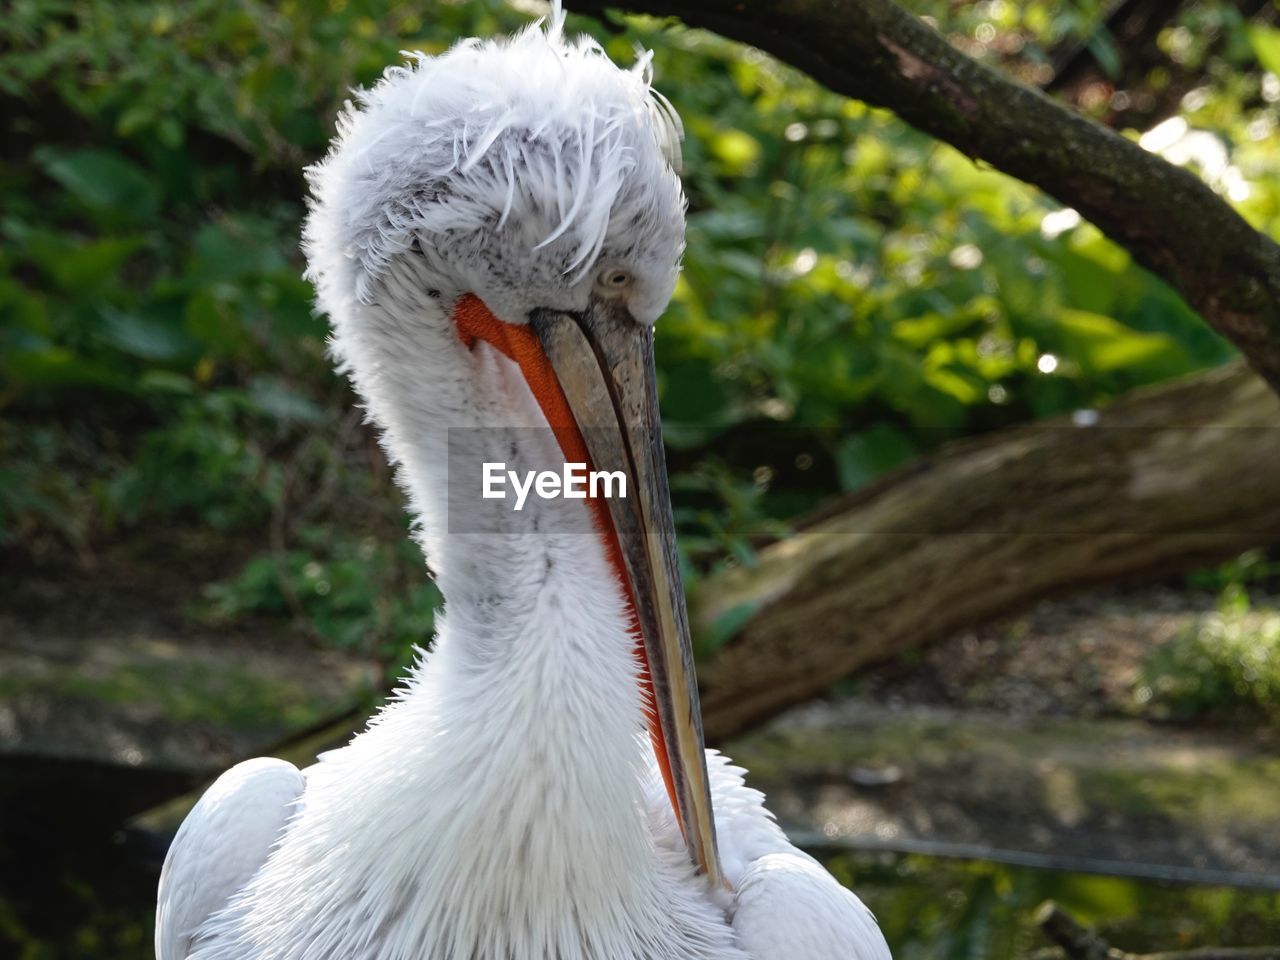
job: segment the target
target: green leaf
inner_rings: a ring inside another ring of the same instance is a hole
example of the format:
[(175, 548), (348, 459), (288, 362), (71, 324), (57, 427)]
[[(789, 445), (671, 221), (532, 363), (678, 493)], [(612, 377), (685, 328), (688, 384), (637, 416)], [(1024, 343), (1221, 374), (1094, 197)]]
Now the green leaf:
[(1123, 275), (1123, 267), (1114, 269), (1092, 257), (1082, 255), (1074, 250), (1064, 249), (1058, 255), (1057, 262), (1063, 276), (1067, 301), (1089, 312), (1106, 315), (1115, 309), (1117, 293), (1117, 278)]
[(731, 129), (719, 132), (712, 139), (710, 144), (712, 153), (720, 160), (730, 175), (742, 175), (758, 162), (761, 152), (760, 142), (750, 135), (740, 130)]
[(252, 379), (248, 392), (249, 404), (258, 411), (279, 420), (307, 423), (315, 423), (324, 420), (324, 412), (309, 397), (290, 387), (281, 378), (260, 374)]
[(972, 324), (972, 318), (952, 304), (944, 304), (946, 313), (932, 312), (895, 322), (891, 328), (896, 339), (913, 348), (924, 348), (964, 329)]
[(842, 489), (846, 491), (855, 490), (866, 485), (885, 473), (912, 458), (916, 453), (915, 447), (907, 436), (892, 426), (881, 423), (862, 433), (845, 438), (838, 447), (835, 459)]
[(1079, 310), (1064, 309), (1058, 315), (1058, 325), (1067, 343), (1069, 354), (1094, 372), (1108, 372), (1132, 365), (1147, 362), (1176, 352), (1176, 346), (1168, 337), (1158, 334), (1139, 333), (1108, 317)]
[(1123, 66), (1120, 53), (1113, 36), (1105, 27), (1100, 27), (1089, 40), (1088, 48), (1098, 64), (1109, 77), (1114, 79), (1120, 75)]
[(982, 402), (987, 394), (988, 385), (985, 380), (973, 371), (956, 364), (926, 368), (924, 375), (925, 382), (935, 389), (954, 398), (962, 404), (969, 406)]
[(735, 605), (719, 613), (705, 631), (700, 632), (697, 643), (699, 656), (708, 655), (726, 643), (739, 633), (756, 613), (761, 605), (758, 601), (746, 601)]
[(125, 376), (109, 366), (90, 362), (76, 356), (65, 348), (50, 346), (45, 349), (9, 353), (0, 358), (0, 369), (13, 384), (46, 387), (73, 387), (96, 386), (132, 392), (132, 384)]
[(276, 244), (268, 244), (251, 223), (228, 221), (220, 224), (208, 224), (200, 229), (195, 239), (193, 256), (188, 268), (192, 277), (202, 284), (238, 283), (249, 277), (277, 270), (283, 265), (283, 259)]
[(90, 207), (127, 220), (144, 220), (154, 215), (159, 207), (159, 191), (153, 180), (142, 168), (118, 153), (99, 149), (87, 149), (66, 153), (46, 148), (37, 151), (36, 158), (48, 175), (60, 183), (73, 195)]
[(1247, 29), (1249, 40), (1261, 66), (1270, 73), (1280, 76), (1280, 29), (1260, 24), (1250, 24)]
[(186, 302), (184, 310), (185, 328), (208, 349), (221, 356), (237, 356), (245, 352), (252, 344), (245, 332), (237, 289), (226, 285), (217, 285), (197, 290)]
[(116, 286), (120, 272), (132, 256), (145, 245), (144, 239), (135, 235), (119, 234), (87, 241), (69, 232), (44, 229), (27, 229), (14, 234), (14, 242), (20, 244), (25, 256), (49, 275), (60, 290), (73, 294), (79, 300), (90, 299), (107, 287)]
[(171, 361), (198, 353), (198, 344), (174, 321), (155, 316), (147, 316), (106, 307), (101, 310), (103, 321), (100, 331), (101, 339), (120, 351), (145, 360), (160, 361)]
[(730, 400), (724, 386), (716, 377), (710, 364), (702, 358), (682, 358), (664, 362), (659, 369), (659, 394), (664, 417), (690, 426), (711, 427), (722, 425), (726, 422), (726, 409)]
[(143, 391), (183, 396), (189, 396), (194, 394), (196, 390), (196, 385), (190, 378), (174, 372), (158, 369), (153, 369), (145, 372), (139, 379), (139, 386)]

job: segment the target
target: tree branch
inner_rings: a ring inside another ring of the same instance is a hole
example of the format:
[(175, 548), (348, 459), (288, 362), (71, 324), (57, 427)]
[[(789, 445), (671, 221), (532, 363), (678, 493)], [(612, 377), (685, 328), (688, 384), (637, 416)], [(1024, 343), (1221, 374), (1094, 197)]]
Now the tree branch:
[(1037, 911), (1035, 920), (1047, 937), (1056, 943), (1071, 960), (1121, 960), (1123, 955), (1112, 947), (1095, 932), (1085, 927), (1052, 901), (1046, 901)]
[[(1088, 218), (1143, 265), (1169, 282), (1216, 329), (1235, 344), (1275, 391), (1280, 392), (1280, 246), (1254, 229), (1193, 173), (1172, 165), (1121, 136), (956, 51), (937, 32), (890, 0), (779, 0), (769, 3), (735, 0), (625, 0), (624, 7), (659, 15), (676, 15), (693, 25), (754, 45), (803, 70), (833, 90), (891, 110), (922, 131), (1041, 189)], [(617, 5), (609, 0), (571, 0), (575, 11), (598, 12)]]
[(1202, 375), (1124, 396), (1085, 427), (1065, 418), (960, 442), (888, 476), (869, 489), (848, 496), (810, 527), (761, 551), (756, 565), (729, 571), (701, 583), (690, 610), (699, 635), (733, 634), (699, 669), (707, 737), (719, 740), (821, 692), (859, 667), (1014, 611), (1036, 600), (1080, 586), (1191, 569), (1280, 539), (1280, 400), (1238, 362)]

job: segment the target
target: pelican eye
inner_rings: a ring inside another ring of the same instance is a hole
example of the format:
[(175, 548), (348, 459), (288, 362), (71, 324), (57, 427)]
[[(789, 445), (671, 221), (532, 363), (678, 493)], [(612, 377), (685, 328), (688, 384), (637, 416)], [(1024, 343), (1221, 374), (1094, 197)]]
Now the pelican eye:
[(633, 284), (634, 278), (631, 272), (619, 267), (610, 267), (601, 271), (596, 280), (596, 287), (601, 294), (617, 296), (629, 290)]

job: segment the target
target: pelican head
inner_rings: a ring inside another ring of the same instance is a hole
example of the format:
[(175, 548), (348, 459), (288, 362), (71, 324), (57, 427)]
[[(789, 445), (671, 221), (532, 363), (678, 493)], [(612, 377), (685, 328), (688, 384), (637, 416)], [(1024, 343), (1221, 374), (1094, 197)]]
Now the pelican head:
[[(333, 321), (333, 349), (377, 422), (418, 517), (421, 538), (446, 598), (469, 597), (497, 620), (509, 594), (482, 582), (505, 562), (519, 568), (525, 555), (511, 540), (463, 536), (445, 494), (461, 443), (472, 463), (522, 443), (507, 427), (548, 426), (564, 459), (626, 474), (629, 497), (584, 503), (631, 620), (638, 628), (650, 735), (672, 806), (694, 864), (716, 885), (721, 883), (687, 624), (661, 441), (653, 367), (653, 328), (673, 293), (683, 247), (685, 201), (677, 174), (681, 128), (674, 110), (650, 85), (649, 55), (641, 53), (634, 68), (619, 69), (592, 39), (566, 40), (558, 3), (548, 21), (507, 40), (467, 41), (436, 57), (423, 56), (393, 70), (345, 109), (331, 153), (309, 171), (313, 197), (304, 244), (321, 306)], [(505, 533), (521, 537), (539, 529), (537, 516), (511, 515)]]
[[(417, 54), (408, 66), (390, 68), (379, 83), (346, 106), (330, 155), (308, 171), (315, 199), (304, 239), (324, 308), (351, 295), (366, 299), (396, 258), (414, 249), (454, 292), (474, 293), (498, 319), (510, 324), (528, 324), (533, 308), (583, 311), (600, 287), (622, 296), (635, 320), (652, 325), (671, 297), (683, 248), (684, 200), (678, 177), (681, 130), (675, 111), (650, 85), (650, 54), (642, 53), (633, 69), (619, 69), (589, 37), (568, 42), (558, 8), (544, 31), (538, 23), (509, 39), (463, 41), (438, 58)], [(610, 267), (629, 275), (623, 291)]]

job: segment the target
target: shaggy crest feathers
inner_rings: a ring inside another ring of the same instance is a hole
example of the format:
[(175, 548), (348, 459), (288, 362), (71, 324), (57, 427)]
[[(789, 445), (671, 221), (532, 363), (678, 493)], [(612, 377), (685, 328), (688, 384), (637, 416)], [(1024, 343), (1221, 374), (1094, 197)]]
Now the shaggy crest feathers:
[[(445, 237), (460, 259), (471, 256), (505, 228), (519, 230), (528, 247), (539, 251), (559, 243), (552, 260), (573, 283), (595, 262), (610, 239), (610, 225), (633, 228), (657, 217), (682, 217), (683, 199), (677, 177), (683, 131), (675, 109), (651, 87), (651, 53), (641, 50), (632, 69), (619, 69), (591, 37), (565, 38), (563, 11), (555, 0), (549, 20), (537, 22), (511, 38), (461, 41), (439, 57), (407, 52), (408, 65), (389, 68), (379, 82), (346, 104), (330, 155), (306, 171), (314, 198), (303, 237), (322, 308), (333, 314), (353, 296), (363, 301), (392, 259), (415, 245), (441, 248)], [(652, 184), (665, 182), (667, 197), (655, 204)]]

